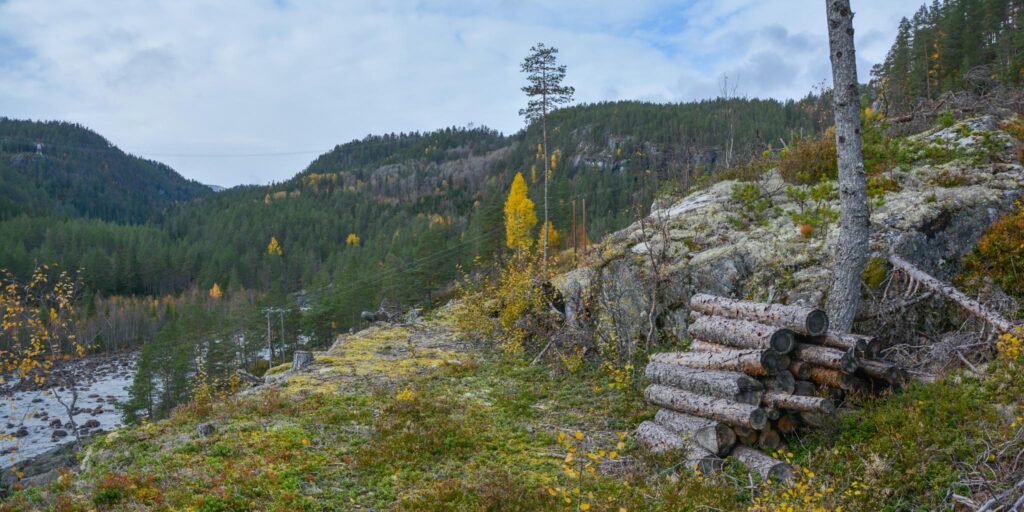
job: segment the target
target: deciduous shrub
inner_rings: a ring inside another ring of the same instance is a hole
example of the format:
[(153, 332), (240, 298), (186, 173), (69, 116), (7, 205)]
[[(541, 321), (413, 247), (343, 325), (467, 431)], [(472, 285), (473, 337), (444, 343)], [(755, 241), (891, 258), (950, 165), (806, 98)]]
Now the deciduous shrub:
[(827, 179), (834, 179), (838, 176), (837, 155), (834, 129), (830, 128), (816, 138), (808, 137), (800, 137), (779, 153), (779, 168), (783, 178), (787, 182), (805, 185), (815, 184)]
[(988, 281), (1000, 287), (1005, 292), (1018, 300), (1024, 300), (1024, 280), (1020, 277), (1024, 269), (1024, 202), (1018, 202), (1017, 211), (1004, 216), (994, 223), (982, 236), (973, 252), (965, 258), (965, 270), (961, 276), (961, 281), (968, 286), (979, 287)]

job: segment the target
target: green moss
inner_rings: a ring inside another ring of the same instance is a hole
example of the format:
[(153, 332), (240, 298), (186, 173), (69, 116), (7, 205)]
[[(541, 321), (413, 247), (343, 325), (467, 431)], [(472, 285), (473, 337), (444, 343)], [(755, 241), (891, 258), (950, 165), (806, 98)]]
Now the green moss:
[(883, 283), (888, 273), (888, 263), (884, 258), (878, 257), (871, 257), (867, 262), (862, 273), (862, 281), (871, 289), (876, 289)]

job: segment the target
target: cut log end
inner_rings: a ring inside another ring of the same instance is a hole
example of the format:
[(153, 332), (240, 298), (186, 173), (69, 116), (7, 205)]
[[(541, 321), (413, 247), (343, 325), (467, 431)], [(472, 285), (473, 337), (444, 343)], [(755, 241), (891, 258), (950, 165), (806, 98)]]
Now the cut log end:
[(770, 347), (780, 354), (786, 354), (792, 351), (796, 345), (796, 341), (794, 333), (787, 329), (780, 329), (772, 334), (770, 341)]
[(744, 446), (739, 446), (732, 453), (733, 456), (749, 469), (759, 475), (764, 479), (772, 479), (780, 481), (788, 481), (794, 476), (793, 469), (790, 465), (765, 454), (758, 450)]
[(828, 331), (829, 323), (827, 314), (821, 310), (814, 310), (807, 315), (805, 326), (809, 335), (814, 336), (818, 336), (824, 334)]

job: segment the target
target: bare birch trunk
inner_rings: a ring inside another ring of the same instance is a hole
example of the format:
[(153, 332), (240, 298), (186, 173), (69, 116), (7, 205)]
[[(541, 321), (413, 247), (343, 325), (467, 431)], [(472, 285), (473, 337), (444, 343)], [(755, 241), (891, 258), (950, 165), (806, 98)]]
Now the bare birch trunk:
[(860, 299), (861, 277), (869, 253), (869, 218), (866, 185), (866, 175), (863, 159), (859, 95), (854, 40), (853, 17), (849, 0), (826, 0), (828, 32), (833, 79), (833, 105), (835, 117), (837, 158), (839, 173), (838, 183), (841, 207), (839, 236), (835, 252), (832, 281), (828, 296), (827, 311), (833, 329), (842, 332), (850, 332)]

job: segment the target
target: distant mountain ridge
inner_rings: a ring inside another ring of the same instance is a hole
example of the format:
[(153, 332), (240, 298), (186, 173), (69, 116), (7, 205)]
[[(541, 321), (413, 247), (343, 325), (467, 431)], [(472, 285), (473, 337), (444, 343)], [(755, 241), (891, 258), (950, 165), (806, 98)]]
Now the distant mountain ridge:
[(158, 220), (162, 212), (171, 205), (192, 200), (213, 192), (209, 187), (183, 177), (167, 165), (127, 154), (96, 133), (80, 125), (65, 122), (16, 120), (0, 117), (0, 220), (23, 214), (94, 218), (124, 224), (138, 224)]

